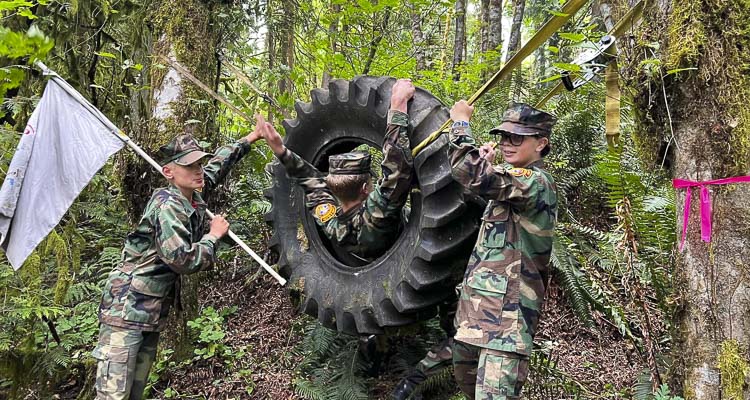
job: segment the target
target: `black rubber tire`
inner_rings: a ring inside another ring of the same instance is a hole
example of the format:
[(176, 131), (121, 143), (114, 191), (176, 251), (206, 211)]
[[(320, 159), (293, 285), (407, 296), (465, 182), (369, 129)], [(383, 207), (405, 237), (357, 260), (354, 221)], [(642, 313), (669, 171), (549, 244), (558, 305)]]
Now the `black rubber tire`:
[[(288, 178), (282, 165), (276, 162), (267, 166), (275, 184), (264, 193), (273, 205), (265, 220), (275, 229), (269, 246), (279, 254), (279, 263), (282, 274), (289, 278), (292, 291), (300, 295), (300, 306), (304, 312), (317, 317), (324, 326), (351, 334), (381, 334), (385, 327), (403, 326), (434, 315), (437, 304), (452, 294), (453, 288), (462, 275), (477, 233), (480, 209), (465, 202), (462, 187), (452, 179), (445, 145), (447, 140), (445, 135), (418, 154), (414, 161), (418, 185), (411, 193), (411, 213), (408, 223), (391, 249), (373, 262), (362, 267), (351, 267), (343, 264), (332, 256), (321, 237), (314, 220), (305, 209), (303, 191)], [(286, 146), (325, 172), (328, 155), (348, 151), (362, 143), (378, 148), (382, 146), (393, 78), (361, 76), (351, 80), (332, 80), (328, 89), (316, 89), (311, 92), (312, 103), (296, 102), (297, 119), (284, 121)], [(419, 88), (409, 105), (411, 146), (415, 146), (439, 127), (449, 117), (448, 110), (429, 92)]]

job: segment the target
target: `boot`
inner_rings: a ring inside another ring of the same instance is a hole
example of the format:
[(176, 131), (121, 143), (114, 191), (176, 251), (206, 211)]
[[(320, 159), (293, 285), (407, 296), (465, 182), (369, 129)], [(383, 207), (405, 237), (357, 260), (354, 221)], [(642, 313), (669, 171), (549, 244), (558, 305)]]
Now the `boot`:
[(416, 387), (427, 379), (423, 372), (419, 370), (415, 370), (400, 381), (392, 393), (392, 400), (404, 400), (408, 399), (415, 400), (422, 400), (422, 396), (420, 392), (409, 398), (416, 389)]

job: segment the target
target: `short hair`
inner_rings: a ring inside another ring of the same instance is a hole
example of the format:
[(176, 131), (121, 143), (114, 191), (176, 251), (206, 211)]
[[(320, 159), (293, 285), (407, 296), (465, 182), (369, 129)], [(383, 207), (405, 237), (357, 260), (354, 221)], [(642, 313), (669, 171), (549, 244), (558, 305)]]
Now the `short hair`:
[(370, 182), (371, 174), (367, 173), (365, 174), (339, 175), (328, 175), (326, 178), (326, 184), (333, 194), (335, 196), (342, 202), (352, 202), (359, 199), (363, 185)]

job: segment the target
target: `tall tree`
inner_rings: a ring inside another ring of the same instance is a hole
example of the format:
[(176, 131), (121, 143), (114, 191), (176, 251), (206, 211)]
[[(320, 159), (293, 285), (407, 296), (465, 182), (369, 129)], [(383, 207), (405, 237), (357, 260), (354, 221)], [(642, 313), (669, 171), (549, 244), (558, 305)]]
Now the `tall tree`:
[[(339, 19), (338, 15), (341, 10), (341, 4), (330, 3), (331, 19), (328, 29), (328, 40), (330, 41), (331, 57), (334, 57), (336, 53), (338, 45), (338, 35)], [(327, 64), (324, 68), (321, 87), (327, 88), (331, 78), (331, 65)]]
[(458, 68), (462, 62), (466, 46), (466, 0), (456, 0), (454, 9), (455, 15), (454, 19), (455, 27), (455, 31), (453, 51), (453, 59), (452, 66), (453, 80), (457, 82), (460, 78), (460, 72)]
[[(296, 16), (298, 5), (296, 1), (288, 1), (280, 4), (281, 19), (278, 25), (280, 45), (279, 48), (279, 58), (287, 71), (292, 71), (295, 61), (295, 32)], [(293, 91), (293, 82), (287, 73), (283, 79), (279, 80), (279, 91), (282, 95)]]
[(499, 53), (501, 52), (502, 38), (502, 10), (503, 0), (490, 0), (488, 6), (488, 50), (494, 50)]
[(382, 19), (379, 24), (373, 22), (372, 29), (372, 33), (373, 37), (369, 44), (369, 49), (363, 69), (362, 74), (364, 75), (368, 74), (377, 53), (378, 48), (383, 38), (388, 31), (388, 27), (392, 11), (390, 7), (386, 7)]
[(414, 54), (416, 63), (415, 67), (417, 74), (426, 69), (427, 65), (426, 52), (426, 40), (422, 27), (423, 22), (418, 8), (414, 1), (410, 1), (408, 4), (410, 17), (412, 38), (414, 45)]
[(490, 27), (489, 18), (489, 10), (490, 0), (481, 0), (480, 11), (480, 33), (479, 37), (480, 39), (479, 48), (481, 53), (484, 53), (490, 49), (489, 42), (489, 31)]
[[(651, 150), (661, 140), (668, 145), (667, 157), (673, 158), (673, 177), (701, 181), (750, 174), (750, 76), (746, 69), (750, 62), (750, 36), (750, 8), (742, 0), (684, 0), (672, 2), (653, 2), (646, 14), (645, 41), (659, 43), (659, 53), (655, 53), (656, 45), (645, 48), (651, 60), (657, 59), (667, 72), (654, 73), (649, 68), (640, 76), (648, 85), (639, 84), (638, 105), (643, 112), (640, 119), (644, 134), (641, 140)], [(730, 186), (710, 186), (713, 214), (713, 231), (710, 244), (701, 240), (700, 202), (697, 198), (699, 190), (694, 190), (688, 218), (681, 218), (686, 205), (684, 190), (678, 195), (677, 212), (680, 225), (688, 224), (686, 246), (678, 255), (675, 273), (681, 308), (678, 318), (675, 370), (682, 381), (686, 399), (750, 399), (750, 388), (746, 380), (750, 341), (750, 229), (750, 184), (737, 184)]]
[(521, 28), (523, 21), (526, 0), (513, 0), (513, 16), (509, 39), (506, 57), (506, 62), (516, 53), (520, 46), (521, 38)]

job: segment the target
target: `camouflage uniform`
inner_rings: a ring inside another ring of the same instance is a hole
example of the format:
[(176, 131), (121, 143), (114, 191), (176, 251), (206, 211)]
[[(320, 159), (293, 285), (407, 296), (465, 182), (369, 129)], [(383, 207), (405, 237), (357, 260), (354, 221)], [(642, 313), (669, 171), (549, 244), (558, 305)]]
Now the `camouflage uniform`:
[[(456, 122), (451, 130), (449, 152), (454, 179), (476, 194), (488, 200), (478, 238), (463, 280), (456, 317), (457, 330), (454, 346), (454, 373), (463, 391), (474, 399), (518, 399), (528, 372), (528, 362), (543, 300), (557, 212), (556, 188), (552, 177), (543, 169), (541, 160), (520, 169), (508, 164), (494, 166), (481, 157), (466, 123)], [(502, 124), (490, 133), (510, 132), (515, 134), (548, 136), (555, 121), (553, 116), (523, 104), (513, 104), (504, 114)]]
[[(382, 178), (361, 206), (343, 212), (339, 202), (326, 185), (325, 175), (289, 149), (279, 157), (289, 176), (296, 179), (305, 191), (307, 207), (327, 237), (347, 253), (353, 255), (360, 261), (365, 263), (380, 255), (392, 245), (397, 238), (395, 234), (401, 226), (401, 212), (407, 200), (412, 180), (413, 161), (407, 132), (408, 114), (391, 109), (388, 114), (388, 123), (383, 145)], [(353, 174), (370, 173), (370, 155), (352, 152), (329, 157), (329, 174)]]
[(392, 399), (397, 400), (404, 400), (408, 399), (419, 400), (421, 395), (419, 392), (413, 394), (419, 385), (430, 377), (437, 375), (452, 365), (453, 359), (453, 337), (456, 331), (453, 322), (455, 316), (457, 300), (454, 295), (449, 299), (438, 305), (438, 311), (440, 319), (440, 325), (446, 334), (446, 338), (433, 345), (429, 350), (427, 354), (408, 375), (401, 379), (394, 389), (392, 395)]
[[(208, 222), (205, 203), (200, 193), (194, 191), (192, 202), (185, 198), (176, 186), (171, 185), (154, 192), (136, 229), (126, 237), (121, 264), (109, 274), (99, 309), (100, 331), (99, 342), (92, 355), (98, 360), (96, 387), (98, 399), (141, 399), (148, 373), (155, 356), (159, 333), (165, 327), (172, 302), (179, 306), (180, 290), (180, 275), (193, 273), (207, 269), (215, 263), (218, 237), (203, 233)], [(236, 143), (218, 149), (204, 168), (205, 190), (211, 190), (224, 178), (229, 171), (250, 149), (250, 144), (243, 139)], [(183, 134), (162, 148), (163, 163), (174, 162), (181, 165), (188, 165), (210, 155), (202, 152), (192, 137)]]

